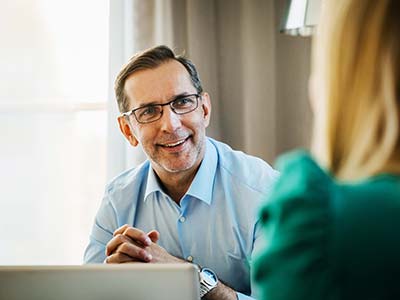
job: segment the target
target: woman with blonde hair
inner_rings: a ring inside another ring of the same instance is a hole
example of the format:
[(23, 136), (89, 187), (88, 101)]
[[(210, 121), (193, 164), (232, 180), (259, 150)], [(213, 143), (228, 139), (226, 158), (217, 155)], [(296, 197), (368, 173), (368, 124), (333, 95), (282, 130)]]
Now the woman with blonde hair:
[(261, 213), (261, 223), (264, 229), (266, 245), (254, 262), (253, 275), (262, 299), (400, 299), (400, 186), (400, 0), (322, 0), (322, 11), (317, 34), (313, 46), (312, 76), (310, 82), (310, 98), (315, 117), (312, 155), (302, 151), (293, 152), (280, 158), (278, 165), (282, 173), (271, 195)]

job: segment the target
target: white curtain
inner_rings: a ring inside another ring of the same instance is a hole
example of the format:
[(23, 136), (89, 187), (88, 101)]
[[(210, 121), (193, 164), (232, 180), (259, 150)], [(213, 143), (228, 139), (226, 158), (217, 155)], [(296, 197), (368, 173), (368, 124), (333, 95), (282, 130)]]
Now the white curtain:
[(0, 185), (1, 189), (0, 208), (0, 265), (9, 264), (80, 264), (97, 208), (101, 199), (106, 177), (106, 129), (107, 115), (106, 110), (108, 43), (107, 35), (109, 8), (107, 0), (69, 0), (22, 0), (0, 1)]
[[(166, 44), (179, 53), (184, 52), (197, 66), (205, 90), (210, 92), (213, 110), (208, 135), (228, 143), (234, 148), (263, 158), (272, 163), (279, 153), (295, 147), (308, 145), (310, 122), (310, 115), (307, 98), (307, 82), (309, 70), (310, 41), (306, 39), (287, 37), (280, 34), (278, 29), (283, 7), (282, 0), (146, 0), (113, 0), (111, 4), (110, 57), (110, 88), (119, 69), (136, 51), (160, 44)], [(126, 168), (136, 165), (145, 158), (140, 149), (133, 149), (125, 143), (116, 125), (117, 110), (113, 90), (109, 89), (109, 113), (108, 178), (113, 177)]]

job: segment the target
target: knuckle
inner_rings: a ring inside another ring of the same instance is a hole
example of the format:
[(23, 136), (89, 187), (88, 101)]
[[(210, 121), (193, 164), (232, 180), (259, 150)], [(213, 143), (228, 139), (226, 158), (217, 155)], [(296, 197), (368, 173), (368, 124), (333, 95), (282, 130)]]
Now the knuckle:
[(129, 247), (126, 243), (122, 243), (118, 250), (119, 253), (123, 252), (121, 253), (127, 253), (129, 251)]
[(129, 227), (125, 229), (123, 233), (125, 235), (131, 235), (134, 230), (132, 229), (134, 228)]
[(118, 234), (115, 238), (115, 242), (118, 244), (124, 243), (126, 241), (126, 237), (122, 234)]
[(141, 232), (142, 234), (142, 231), (134, 227), (128, 227), (124, 232), (124, 234), (127, 234), (129, 236), (138, 236)]
[(113, 263), (113, 255), (106, 257), (105, 262), (105, 263), (109, 264)]
[(147, 256), (148, 258), (148, 253), (143, 249), (139, 249), (138, 252), (139, 257), (145, 259)]

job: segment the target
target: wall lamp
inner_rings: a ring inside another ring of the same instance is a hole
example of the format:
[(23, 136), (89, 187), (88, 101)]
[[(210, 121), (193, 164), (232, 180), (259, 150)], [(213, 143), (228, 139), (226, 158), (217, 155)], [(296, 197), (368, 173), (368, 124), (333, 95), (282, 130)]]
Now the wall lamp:
[(322, 0), (288, 0), (286, 9), (284, 17), (281, 28), (281, 32), (289, 35), (300, 36), (311, 36), (315, 31), (315, 27), (317, 23), (319, 15), (321, 3)]

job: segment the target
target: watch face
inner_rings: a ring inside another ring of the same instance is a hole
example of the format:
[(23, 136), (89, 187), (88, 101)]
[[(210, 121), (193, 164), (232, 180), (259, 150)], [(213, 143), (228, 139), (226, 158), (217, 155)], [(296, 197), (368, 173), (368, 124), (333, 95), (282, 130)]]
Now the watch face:
[(203, 277), (206, 282), (211, 285), (215, 285), (217, 282), (217, 278), (214, 272), (209, 269), (203, 267), (202, 272), (204, 276), (205, 277)]

